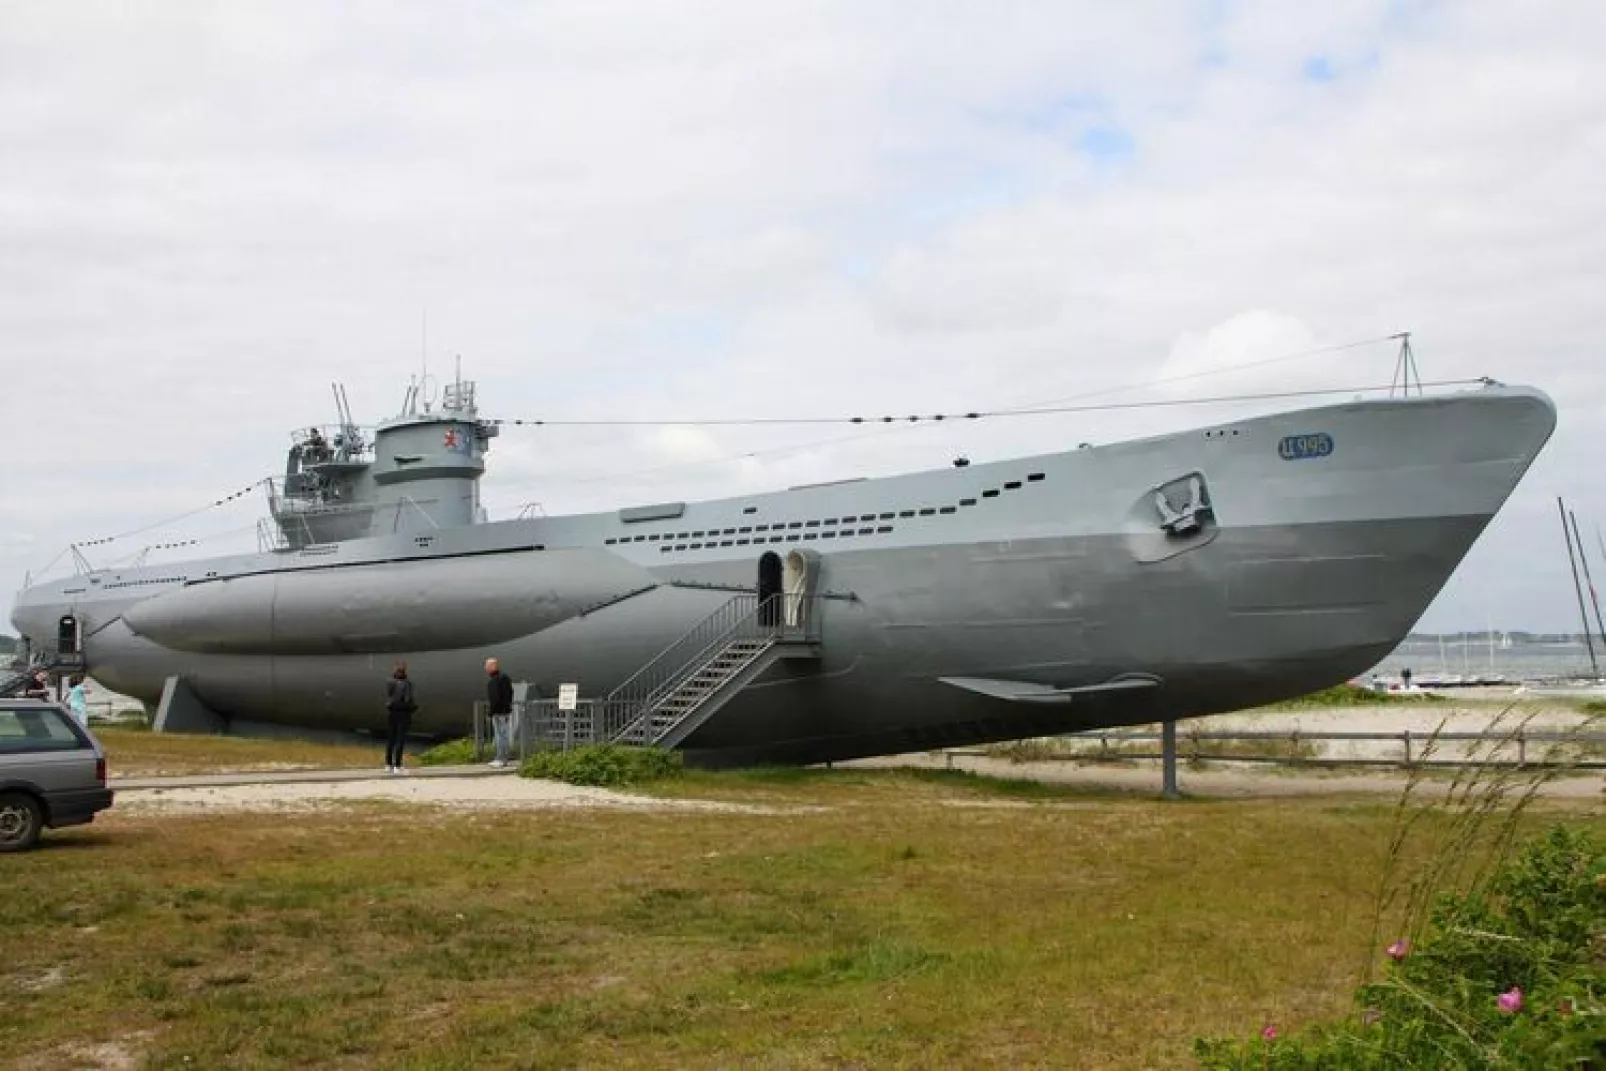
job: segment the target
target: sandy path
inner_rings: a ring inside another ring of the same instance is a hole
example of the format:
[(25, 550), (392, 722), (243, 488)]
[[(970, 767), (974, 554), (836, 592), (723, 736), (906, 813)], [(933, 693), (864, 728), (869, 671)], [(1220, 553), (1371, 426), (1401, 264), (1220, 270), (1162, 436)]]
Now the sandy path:
[(397, 777), (319, 782), (283, 782), (172, 788), (118, 788), (114, 807), (124, 812), (200, 813), (326, 809), (335, 804), (360, 801), (385, 801), (473, 810), (514, 810), (568, 808), (612, 808), (661, 811), (716, 811), (761, 814), (795, 813), (808, 808), (776, 808), (710, 801), (664, 799), (513, 776), (466, 776), (458, 777)]

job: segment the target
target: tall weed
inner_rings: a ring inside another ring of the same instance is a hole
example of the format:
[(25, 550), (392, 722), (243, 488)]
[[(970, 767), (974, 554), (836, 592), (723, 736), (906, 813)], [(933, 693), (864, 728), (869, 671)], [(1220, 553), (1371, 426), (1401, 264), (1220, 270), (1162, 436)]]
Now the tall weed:
[[(1269, 1023), (1257, 1039), (1199, 1039), (1194, 1053), (1208, 1070), (1437, 1067), (1606, 1068), (1606, 843), (1595, 833), (1561, 824), (1519, 845), (1525, 814), (1545, 784), (1567, 772), (1575, 751), (1564, 743), (1554, 744), (1530, 767), (1502, 762), (1532, 717), (1513, 718), (1510, 708), (1492, 720), (1489, 736), (1447, 785), (1424, 777), (1418, 764), (1400, 796), (1381, 879), (1353, 1017), (1285, 1038)], [(1426, 765), (1439, 749), (1441, 724), (1418, 759)]]

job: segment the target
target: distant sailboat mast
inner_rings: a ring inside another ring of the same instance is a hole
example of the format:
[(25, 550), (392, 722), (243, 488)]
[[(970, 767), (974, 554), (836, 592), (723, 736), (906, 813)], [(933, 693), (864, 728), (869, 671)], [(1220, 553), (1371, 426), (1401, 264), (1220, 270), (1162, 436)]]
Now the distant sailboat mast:
[(1593, 638), (1588, 625), (1588, 617), (1583, 598), (1582, 588), (1580, 584), (1577, 559), (1574, 555), (1574, 537), (1573, 528), (1569, 523), (1568, 513), (1561, 499), (1558, 495), (1557, 502), (1568, 550), (1570, 564), (1587, 648), (1593, 677), (1599, 678), (1600, 672), (1594, 648)]
[(1569, 510), (1569, 517), (1580, 560), (1583, 567), (1584, 578), (1588, 587), (1597, 627), (1597, 632), (1602, 642), (1603, 650), (1606, 650), (1606, 626), (1603, 627), (1600, 607), (1587, 558), (1579, 531), (1575, 514)]

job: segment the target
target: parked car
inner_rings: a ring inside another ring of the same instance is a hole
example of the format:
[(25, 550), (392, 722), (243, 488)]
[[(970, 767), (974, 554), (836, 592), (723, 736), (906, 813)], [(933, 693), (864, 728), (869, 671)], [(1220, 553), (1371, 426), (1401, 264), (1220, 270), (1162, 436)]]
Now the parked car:
[(113, 803), (113, 794), (105, 785), (106, 768), (104, 753), (97, 739), (58, 703), (40, 700), (0, 699), (0, 853), (25, 850), (35, 845), (42, 829), (84, 824)]

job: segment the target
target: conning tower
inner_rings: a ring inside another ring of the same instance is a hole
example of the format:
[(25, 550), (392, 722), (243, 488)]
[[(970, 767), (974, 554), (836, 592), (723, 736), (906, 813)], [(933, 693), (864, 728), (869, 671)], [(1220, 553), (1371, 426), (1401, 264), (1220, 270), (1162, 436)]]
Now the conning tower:
[(384, 524), (384, 531), (459, 527), (479, 523), (484, 519), (480, 505), (478, 483), (483, 474), (488, 441), (500, 429), (477, 419), (474, 384), (458, 379), (445, 387), (439, 407), (433, 410), (430, 402), (421, 400), (419, 385), (410, 386), (400, 415), (380, 424), (376, 430), (372, 478), (377, 488), (376, 524)]
[(282, 488), (270, 485), (270, 507), (274, 524), (271, 541), (278, 547), (292, 549), (362, 537), (465, 526), (485, 521), (477, 490), (489, 441), (500, 429), (477, 418), (474, 383), (457, 378), (445, 387), (438, 406), (425, 396), (422, 384), (410, 384), (399, 414), (374, 428), (371, 438), (352, 421), (343, 388), (333, 387), (340, 423), (326, 427), (314, 426), (293, 431)]

